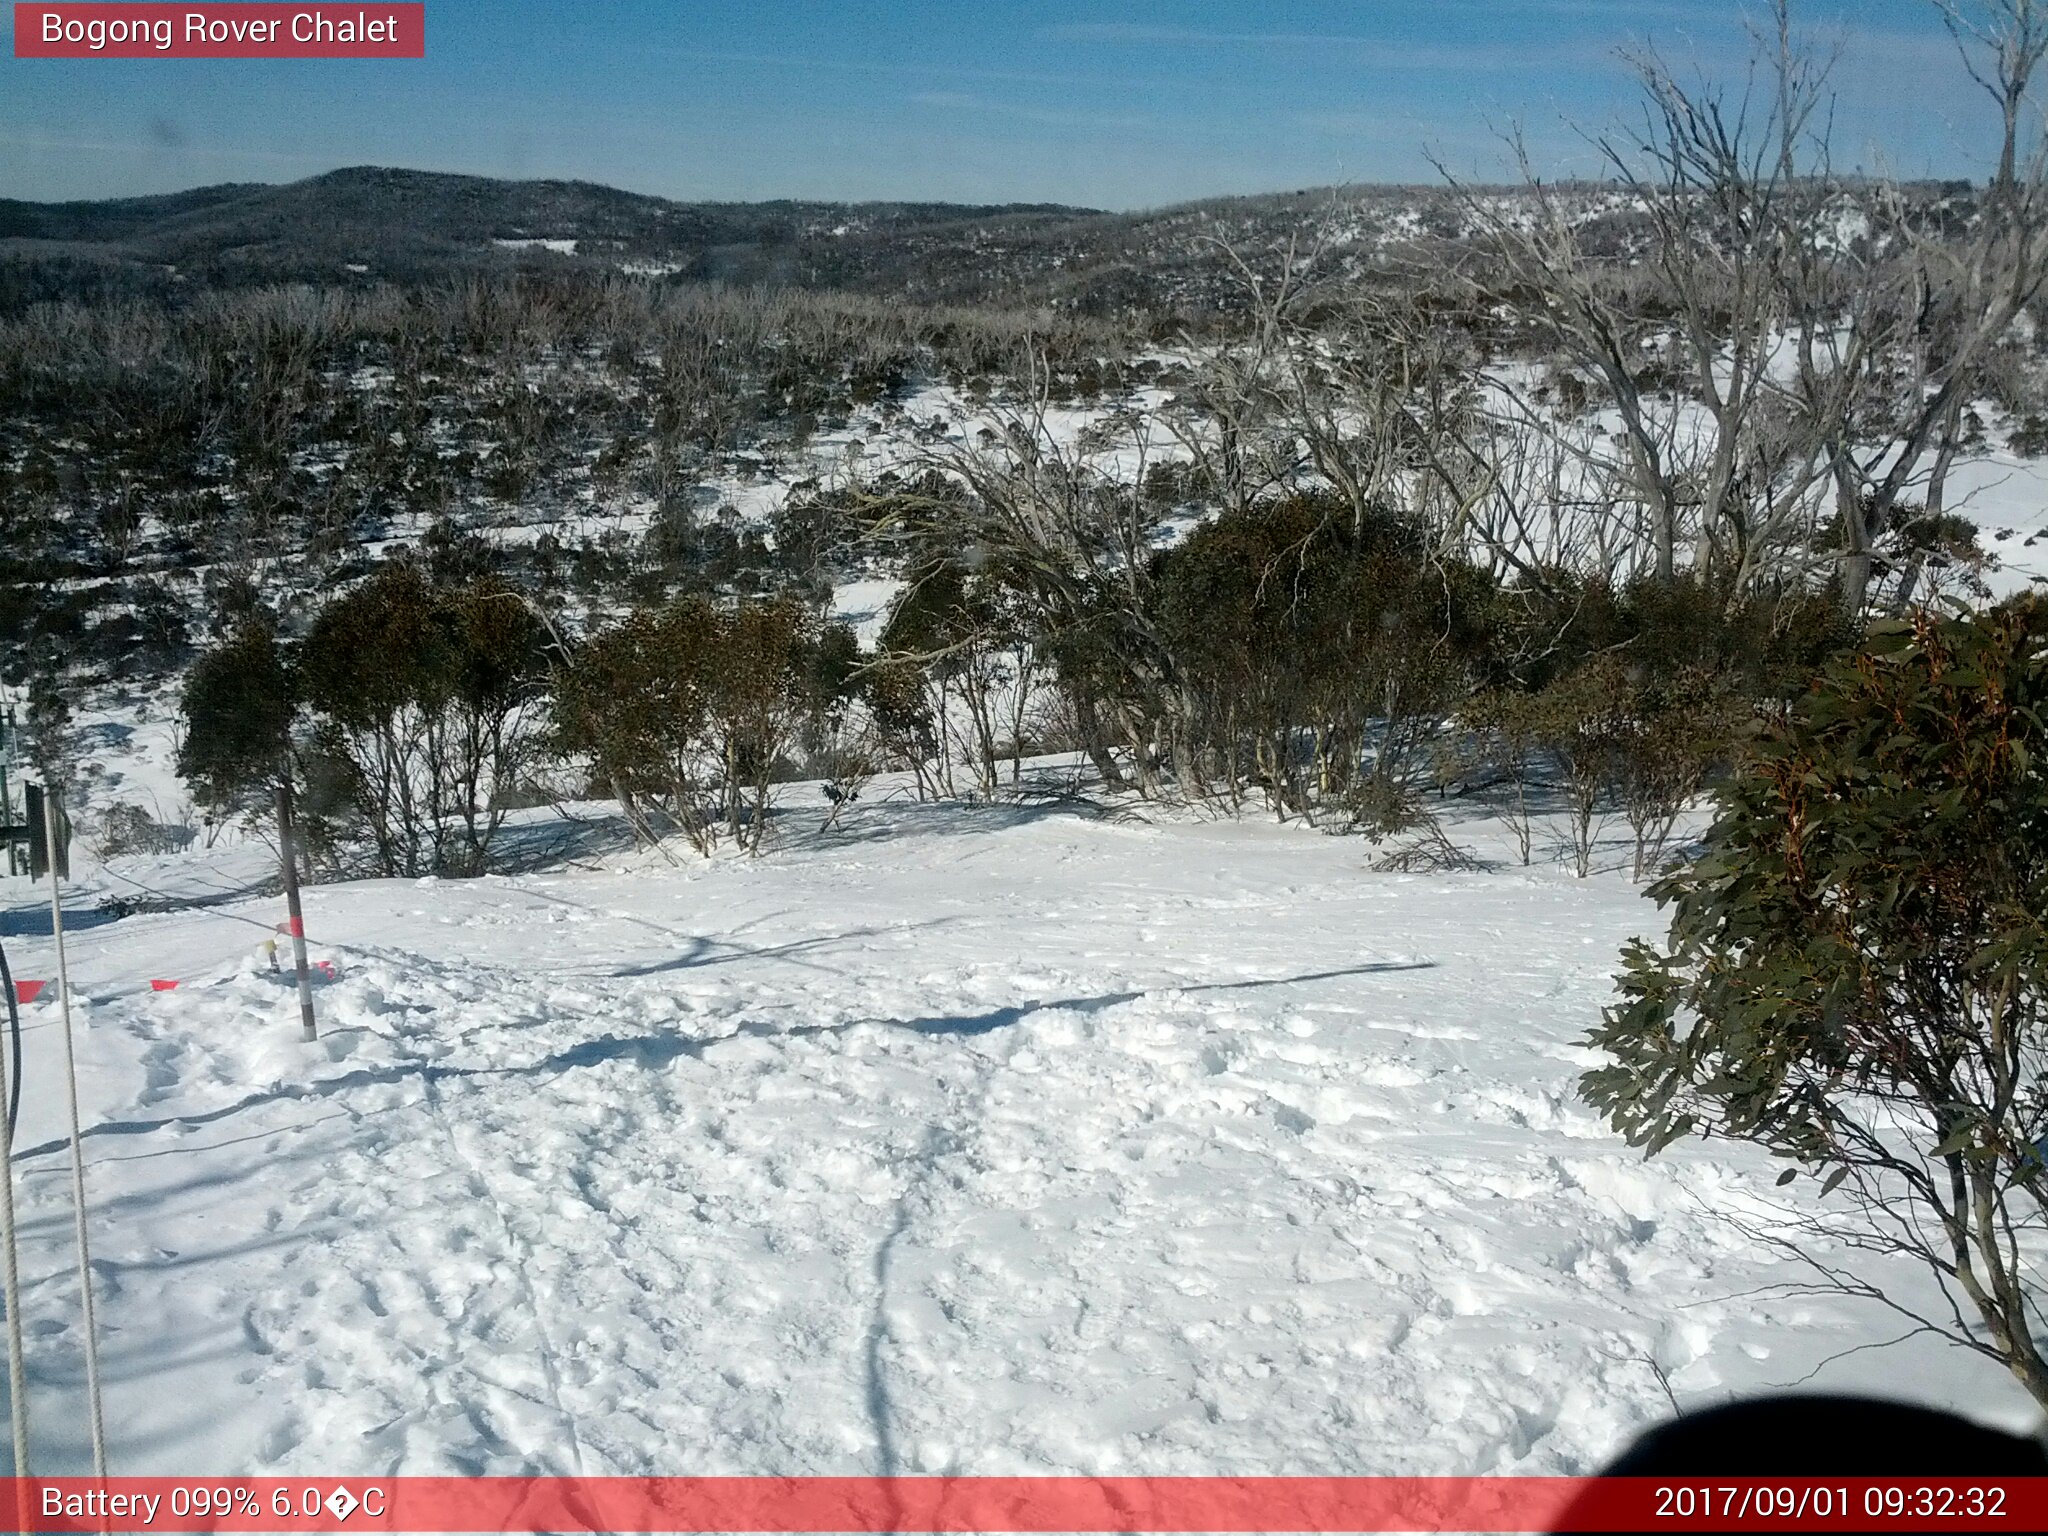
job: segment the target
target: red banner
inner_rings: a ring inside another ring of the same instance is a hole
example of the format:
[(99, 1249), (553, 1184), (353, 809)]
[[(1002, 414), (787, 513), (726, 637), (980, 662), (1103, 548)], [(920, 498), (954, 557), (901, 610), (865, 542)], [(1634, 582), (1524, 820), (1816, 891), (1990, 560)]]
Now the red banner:
[(15, 57), (24, 58), (424, 58), (424, 3), (381, 3), (352, 4), (199, 3), (15, 3), (14, 10)]
[(45, 1532), (547, 1532), (1098, 1532), (1677, 1531), (2016, 1531), (2048, 1529), (2048, 1478), (1426, 1478), (968, 1477), (374, 1478), (144, 1478), (23, 1480), (13, 1485), (16, 1507), (0, 1511), (11, 1529)]

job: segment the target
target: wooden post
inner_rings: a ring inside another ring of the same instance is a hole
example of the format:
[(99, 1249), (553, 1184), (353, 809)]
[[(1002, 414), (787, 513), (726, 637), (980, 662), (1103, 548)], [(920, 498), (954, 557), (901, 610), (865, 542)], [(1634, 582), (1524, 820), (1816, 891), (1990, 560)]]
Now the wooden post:
[(312, 1042), (318, 1039), (314, 1010), (298, 880), (294, 859), (291, 790), (289, 783), (279, 783), (276, 794), (281, 864), (288, 911), (288, 930), (293, 942), (296, 977), (300, 1003), (304, 1042)]
[(29, 783), (24, 788), (26, 829), (29, 841), (29, 874), (38, 882), (53, 870), (58, 879), (69, 879), (68, 850), (71, 833), (70, 822), (54, 789)]

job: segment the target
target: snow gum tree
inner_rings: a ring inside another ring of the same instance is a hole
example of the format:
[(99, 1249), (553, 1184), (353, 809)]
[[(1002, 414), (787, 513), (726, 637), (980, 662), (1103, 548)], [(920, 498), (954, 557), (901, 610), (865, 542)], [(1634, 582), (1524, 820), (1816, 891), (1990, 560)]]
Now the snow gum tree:
[(1208, 522), (1157, 562), (1151, 613), (1180, 683), (1177, 741), (1184, 783), (1225, 789), (1234, 805), (1241, 804), (1247, 783), (1262, 786), (1279, 815), (1308, 814), (1321, 805), (1343, 805), (1366, 825), (1390, 803), (1406, 801), (1408, 771), (1421, 745), (1484, 667), (1492, 586), (1485, 574), (1465, 561), (1434, 558), (1421, 528), (1382, 511), (1362, 518), (1340, 497), (1296, 495)]
[[(1008, 723), (1013, 780), (1020, 774), (1019, 719), (1033, 689), (1035, 669), (1028, 614), (1019, 593), (991, 566), (971, 571), (955, 560), (938, 559), (914, 569), (905, 590), (894, 605), (880, 641), (880, 653), (891, 665), (910, 668), (923, 678), (924, 716), (958, 738), (956, 743), (937, 742), (942, 750), (936, 769), (942, 781), (949, 781), (953, 744), (974, 767), (977, 792), (988, 798), (998, 791), (1003, 728)], [(948, 701), (957, 697), (966, 719), (952, 728)]]
[(742, 604), (724, 618), (709, 703), (710, 744), (721, 771), (722, 813), (729, 834), (740, 848), (758, 854), (766, 841), (772, 785), (787, 766), (785, 759), (823, 704), (817, 693), (817, 626), (810, 612), (794, 601), (780, 598)]
[(650, 812), (657, 812), (685, 834), (695, 849), (708, 855), (716, 844), (714, 773), (705, 749), (721, 620), (709, 601), (693, 595), (658, 610), (641, 609), (586, 639), (566, 664), (558, 667), (551, 705), (557, 753), (588, 759), (610, 788), (639, 839), (657, 844), (661, 834)]
[(198, 659), (188, 674), (181, 699), (187, 728), (178, 753), (177, 772), (208, 809), (223, 810), (254, 792), (268, 793), (290, 776), (290, 735), (295, 707), (294, 690), (287, 663), (271, 623), (259, 618), (250, 620)]
[[(1923, 617), (1877, 628), (1861, 649), (1830, 662), (1804, 696), (1759, 727), (1743, 767), (1722, 784), (1705, 856), (1651, 888), (1674, 911), (1666, 945), (1629, 946), (1619, 996), (1588, 1041), (1614, 1059), (1582, 1079), (1582, 1094), (1632, 1142), (1654, 1153), (1687, 1134), (1748, 1139), (1791, 1161), (1778, 1183), (1816, 1175), (1823, 1199), (1761, 1228), (1810, 1268), (1820, 1287), (1872, 1297), (1928, 1331), (1993, 1357), (2048, 1406), (2038, 1282), (2048, 1135), (2048, 606), (2035, 601), (1968, 618)], [(1830, 1257), (1845, 1248), (1917, 1260), (1937, 1277), (1947, 1306), (1915, 1308)]]
[(665, 823), (682, 832), (696, 851), (709, 857), (724, 834), (747, 852), (759, 852), (766, 841), (772, 785), (790, 768), (789, 755), (844, 708), (856, 684), (851, 635), (842, 628), (821, 626), (810, 611), (786, 597), (747, 602), (726, 610), (695, 594), (656, 609), (639, 609), (586, 638), (556, 670), (550, 708), (556, 753), (587, 762), (609, 786), (639, 839), (658, 846)]
[(298, 654), (298, 673), (305, 700), (318, 719), (317, 750), (337, 768), (386, 875), (474, 875), (486, 870), (509, 792), (529, 757), (536, 716), (532, 708), (539, 675), (540, 633), (521, 600), (489, 578), (458, 589), (436, 587), (412, 565), (390, 565), (322, 608)]

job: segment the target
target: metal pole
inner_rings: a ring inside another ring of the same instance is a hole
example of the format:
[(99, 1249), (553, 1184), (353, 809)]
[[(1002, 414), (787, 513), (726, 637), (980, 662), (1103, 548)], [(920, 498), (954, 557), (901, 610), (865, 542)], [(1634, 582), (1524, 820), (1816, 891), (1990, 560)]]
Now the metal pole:
[[(4, 1221), (4, 1232), (0, 1232), (0, 1277), (4, 1280), (15, 1486), (19, 1499), (27, 1500), (25, 1479), (29, 1477), (28, 1404), (21, 1326), (11, 1139), (0, 1128), (0, 1221)], [(18, 1097), (22, 1091), (19, 1081), (12, 1085), (12, 1094)], [(22, 1530), (32, 1529), (31, 1524), (22, 1524)]]
[[(12, 802), (7, 773), (7, 759), (10, 731), (7, 725), (0, 724), (0, 827), (12, 827)], [(18, 874), (16, 846), (12, 832), (0, 832), (0, 837), (4, 837), (7, 847), (8, 875), (13, 876)]]
[[(6, 770), (14, 748), (14, 716), (11, 707), (0, 718), (0, 824), (12, 825), (12, 798)], [(7, 838), (8, 875), (13, 876), (20, 874), (17, 846), (11, 834)]]
[(44, 799), (45, 836), (52, 853), (49, 865), (52, 930), (56, 949), (69, 1119), (75, 1238), (77, 1250), (95, 1477), (104, 1480), (108, 1472), (97, 1353), (97, 1334), (86, 1217), (87, 1209), (72, 1022), (71, 998), (61, 905), (58, 862), (55, 856), (58, 828), (58, 798), (53, 788), (46, 787)]
[(276, 799), (283, 880), (287, 902), (290, 934), (293, 944), (304, 1041), (312, 1042), (318, 1039), (314, 1010), (300, 896), (294, 860), (291, 791), (289, 783), (281, 783), (277, 788)]
[[(0, 1290), (4, 1290), (15, 1488), (17, 1496), (17, 1518), (23, 1530), (30, 1528), (26, 1479), (30, 1476), (29, 1454), (28, 1401), (20, 1311), (20, 1294), (11, 1138), (4, 1128), (10, 1114), (0, 1113), (0, 1224)], [(1, 1107), (10, 1113), (23, 1088), (17, 1079), (8, 1090), (9, 1103)], [(11, 727), (12, 711), (7, 717)]]

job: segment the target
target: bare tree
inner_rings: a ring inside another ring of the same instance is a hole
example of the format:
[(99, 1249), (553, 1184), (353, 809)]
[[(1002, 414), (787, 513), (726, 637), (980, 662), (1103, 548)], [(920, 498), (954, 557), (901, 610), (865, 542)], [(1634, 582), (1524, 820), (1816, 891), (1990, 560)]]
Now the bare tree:
[[(1774, 33), (1761, 39), (1743, 89), (1686, 84), (1653, 52), (1632, 57), (1643, 95), (1640, 127), (1592, 141), (1612, 179), (1601, 186), (1547, 184), (1518, 135), (1511, 142), (1525, 186), (1514, 200), (1459, 188), (1497, 269), (1477, 266), (1471, 279), (1483, 294), (1498, 285), (1513, 294), (1561, 364), (1560, 386), (1545, 399), (1524, 365), (1495, 368), (1488, 390), (1502, 419), (1525, 432), (1551, 435), (1576, 466), (1558, 485), (1565, 501), (1609, 509), (1625, 526), (1624, 545), (1646, 544), (1644, 565), (1658, 580), (1671, 581), (1686, 543), (1695, 564), (1753, 575), (1757, 552), (1783, 533), (1823, 471), (1818, 453), (1770, 429), (1773, 371), (1787, 318), (1785, 230), (1813, 216), (1812, 163), (1824, 159), (1827, 62), (1800, 51), (1791, 38), (1789, 0), (1777, 0)], [(1582, 390), (1594, 412), (1594, 430), (1584, 430), (1572, 395)]]
[(1085, 744), (1107, 782), (1125, 782), (1114, 748), (1128, 751), (1141, 790), (1157, 790), (1157, 766), (1170, 752), (1165, 719), (1174, 680), (1170, 659), (1148, 608), (1149, 566), (1161, 517), (1142, 489), (1153, 446), (1152, 424), (1136, 412), (1113, 412), (1086, 434), (1067, 432), (1052, 416), (1050, 370), (1043, 353), (1032, 349), (1023, 359), (1021, 395), (993, 406), (990, 438), (952, 437), (923, 446), (912, 463), (958, 488), (962, 495), (901, 494), (871, 497), (879, 535), (965, 552), (970, 563), (997, 566), (1027, 607), (1033, 631), (1071, 697)]
[(2048, 281), (2048, 147), (2038, 130), (2035, 83), (2048, 43), (2048, 5), (2039, 0), (1936, 0), (1972, 80), (1995, 102), (2001, 126), (1995, 168), (1961, 240), (1933, 227), (1896, 187), (1874, 200), (1887, 240), (1865, 252), (1811, 235), (1797, 245), (1792, 332), (1797, 338), (1797, 392), (1812, 431), (1825, 443), (1835, 502), (1843, 604), (1854, 615), (1866, 610), (1880, 559), (1880, 543), (1913, 510), (1940, 513), (1964, 407), (1983, 383), (2001, 345)]

